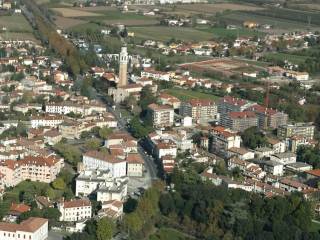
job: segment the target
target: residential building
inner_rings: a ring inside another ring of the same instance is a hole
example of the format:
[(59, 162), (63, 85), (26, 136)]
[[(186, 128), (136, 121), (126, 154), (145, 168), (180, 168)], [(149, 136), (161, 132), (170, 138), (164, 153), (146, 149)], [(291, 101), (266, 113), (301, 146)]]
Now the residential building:
[(219, 116), (217, 110), (217, 106), (212, 100), (206, 99), (191, 99), (191, 100), (184, 102), (181, 103), (180, 110), (180, 114), (183, 116), (188, 116), (192, 117), (194, 123), (201, 124), (205, 124), (209, 122), (217, 121), (219, 120)]
[(105, 195), (108, 194), (108, 197), (113, 200), (116, 199), (120, 201), (124, 200), (127, 195), (127, 184), (128, 180), (127, 177), (122, 177), (116, 178), (112, 176), (109, 170), (103, 170), (95, 169), (93, 170), (86, 170), (80, 171), (79, 175), (76, 179), (76, 193), (75, 193), (77, 197), (86, 197), (93, 193), (97, 193), (102, 187), (104, 189)]
[(286, 113), (280, 112), (277, 111), (271, 108), (267, 108), (263, 106), (257, 104), (255, 105), (250, 107), (246, 110), (254, 112), (257, 115), (258, 119), (258, 127), (264, 129), (270, 128), (275, 129), (282, 125), (288, 124), (287, 123), (288, 119), (288, 115)]
[(42, 182), (49, 183), (55, 180), (56, 176), (57, 176), (64, 165), (64, 160), (54, 157), (38, 157), (28, 156), (21, 160), (6, 160), (0, 163), (0, 172), (4, 175), (3, 179), (4, 179), (5, 186), (10, 187), (16, 186), (20, 182), (25, 180), (29, 180), (37, 182)]
[(210, 133), (211, 142), (211, 146), (209, 148), (211, 152), (221, 156), (223, 157), (227, 157), (227, 153), (230, 148), (240, 148), (241, 142), (241, 137), (235, 132), (225, 128), (221, 126), (216, 126), (218, 127), (214, 127)]
[(83, 163), (86, 169), (92, 169), (109, 170), (113, 177), (121, 177), (126, 176), (127, 168), (127, 163), (124, 156), (120, 156), (114, 155), (109, 152), (103, 153), (104, 152), (94, 151), (90, 151), (83, 154)]
[(62, 123), (64, 118), (62, 117), (64, 116), (54, 115), (39, 115), (35, 116), (32, 116), (31, 119), (31, 126), (32, 128), (47, 127), (45, 126), (52, 127), (56, 127)]
[(245, 176), (255, 179), (262, 179), (266, 174), (259, 166), (259, 165), (244, 160), (240, 160), (240, 159), (236, 157), (233, 157), (228, 160), (228, 168), (229, 170), (233, 170), (235, 168), (239, 168)]
[(135, 153), (131, 153), (126, 156), (127, 163), (127, 176), (130, 177), (142, 177), (144, 172), (144, 161), (140, 155), (141, 154)]
[(275, 161), (264, 161), (263, 163), (264, 171), (266, 171), (266, 172), (275, 176), (282, 176), (284, 173), (284, 168), (283, 164), (280, 163)]
[(47, 240), (48, 238), (48, 220), (43, 218), (31, 217), (26, 220), (25, 220), (18, 224), (14, 223), (0, 222), (0, 239), (3, 240), (25, 240), (23, 239), (30, 240)]
[(277, 140), (279, 139), (267, 137), (266, 140), (267, 138), (267, 146), (272, 149), (273, 149), (274, 153), (282, 153), (286, 151), (286, 143), (283, 141)]
[(112, 200), (104, 202), (103, 202), (101, 206), (101, 210), (98, 212), (98, 216), (101, 217), (107, 217), (113, 219), (118, 219), (122, 217), (123, 213), (123, 202), (116, 200)]
[(57, 207), (61, 214), (59, 221), (68, 222), (74, 222), (81, 221), (86, 219), (90, 219), (92, 216), (92, 206), (90, 200), (84, 199), (73, 199), (75, 200), (65, 201), (63, 200), (58, 203)]
[(284, 139), (289, 138), (295, 136), (301, 136), (306, 138), (307, 139), (313, 139), (314, 135), (315, 125), (314, 127), (313, 123), (297, 123), (293, 124), (289, 124), (280, 126), (279, 127), (277, 131), (277, 134), (279, 138)]
[(167, 105), (160, 105), (152, 103), (148, 107), (151, 114), (153, 126), (157, 128), (168, 127), (172, 126), (174, 122), (174, 110), (171, 106)]
[(250, 107), (257, 104), (243, 99), (235, 98), (230, 96), (226, 96), (218, 101), (218, 112), (221, 116), (221, 114), (225, 114), (231, 112), (240, 112), (244, 111)]
[(291, 163), (295, 163), (296, 161), (296, 155), (294, 153), (290, 152), (286, 152), (282, 153), (274, 154), (270, 156), (270, 160), (278, 162), (284, 165), (291, 164)]
[(169, 105), (173, 107), (175, 109), (179, 109), (181, 104), (181, 101), (177, 98), (171, 95), (164, 93), (160, 93), (158, 98), (161, 103), (161, 104), (165, 105)]
[(232, 130), (241, 132), (251, 127), (259, 126), (258, 125), (258, 119), (255, 113), (253, 112), (247, 111), (243, 111), (245, 112), (231, 112), (224, 114), (220, 115), (220, 124), (223, 126)]
[(228, 154), (227, 152), (228, 157), (232, 157), (235, 156), (242, 160), (249, 160), (254, 158), (254, 152), (250, 150), (243, 148), (231, 147), (233, 148), (228, 149)]
[(312, 165), (302, 162), (294, 162), (296, 163), (287, 164), (285, 167), (286, 171), (289, 171), (295, 173), (303, 172), (312, 170), (313, 169)]

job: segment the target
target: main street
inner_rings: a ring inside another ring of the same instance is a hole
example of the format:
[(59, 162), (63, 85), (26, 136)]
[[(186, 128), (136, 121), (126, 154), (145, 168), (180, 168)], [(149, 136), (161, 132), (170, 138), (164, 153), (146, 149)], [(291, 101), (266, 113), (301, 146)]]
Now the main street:
[[(145, 167), (148, 172), (150, 175), (151, 179), (157, 179), (158, 177), (157, 165), (155, 163), (153, 158), (147, 154), (146, 153), (140, 143), (138, 141), (138, 151), (145, 163)], [(115, 110), (114, 108), (107, 105), (107, 107), (108, 111), (112, 113), (115, 117), (117, 121), (119, 126), (117, 127), (122, 130), (128, 132), (127, 125), (127, 120), (125, 117), (121, 116), (121, 114), (118, 107), (115, 107)]]

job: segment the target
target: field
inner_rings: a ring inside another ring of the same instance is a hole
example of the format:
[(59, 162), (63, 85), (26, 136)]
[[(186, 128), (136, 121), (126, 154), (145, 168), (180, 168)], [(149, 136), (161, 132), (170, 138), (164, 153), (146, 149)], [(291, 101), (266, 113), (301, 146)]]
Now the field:
[(80, 25), (86, 24), (87, 22), (88, 21), (78, 19), (62, 17), (60, 16), (55, 16), (55, 24), (60, 28), (65, 29), (74, 27)]
[(50, 8), (54, 11), (59, 15), (63, 16), (64, 17), (74, 17), (72, 18), (81, 17), (95, 17), (100, 16), (102, 15), (94, 12), (78, 10), (69, 8)]
[[(36, 40), (33, 34), (33, 30), (31, 26), (28, 22), (23, 15), (18, 15), (14, 14), (16, 15), (10, 15), (0, 16), (0, 39), (7, 40), (12, 40), (10, 39), (17, 40), (21, 39), (24, 40), (29, 40), (36, 41)], [(2, 30), (5, 26), (6, 30)]]
[(170, 88), (172, 89), (167, 89), (163, 91), (166, 93), (172, 95), (183, 101), (191, 99), (207, 99), (216, 100), (220, 97), (210, 94), (204, 93), (197, 91), (190, 90), (179, 88)]
[(154, 234), (149, 237), (149, 240), (186, 240), (190, 240), (195, 238), (190, 237), (185, 234), (174, 229), (168, 228), (161, 228)]
[(265, 58), (270, 61), (283, 61), (287, 60), (292, 63), (297, 64), (303, 63), (308, 58), (307, 56), (303, 56), (291, 54), (283, 53), (268, 53), (264, 55)]
[(193, 41), (202, 41), (209, 40), (213, 39), (213, 34), (204, 31), (200, 31), (196, 29), (190, 28), (180, 27), (180, 28), (161, 26), (155, 26), (151, 27), (133, 27), (129, 28), (129, 31), (133, 31), (135, 33), (135, 37), (142, 39), (149, 39), (163, 41), (167, 41), (173, 38), (178, 39), (176, 40)]
[(232, 30), (224, 28), (217, 28), (199, 27), (195, 29), (207, 32), (212, 33), (214, 38), (237, 38), (238, 36), (241, 37), (252, 37), (256, 36), (261, 37), (265, 35), (265, 33), (259, 31), (247, 29), (240, 28), (242, 29), (234, 29)]
[[(243, 22), (248, 20), (253, 21), (255, 21), (261, 25), (265, 24), (269, 24), (273, 26), (273, 29), (265, 31), (274, 32), (286, 32), (296, 30), (305, 30), (307, 25), (307, 24), (297, 18), (297, 20), (292, 19), (288, 19), (277, 17), (276, 14), (272, 16), (272, 14), (267, 16), (261, 14), (257, 14), (257, 12), (230, 12), (232, 13), (227, 13), (223, 15), (220, 19), (225, 21), (228, 24), (242, 25)], [(320, 29), (320, 26), (311, 24), (310, 27), (314, 30)]]

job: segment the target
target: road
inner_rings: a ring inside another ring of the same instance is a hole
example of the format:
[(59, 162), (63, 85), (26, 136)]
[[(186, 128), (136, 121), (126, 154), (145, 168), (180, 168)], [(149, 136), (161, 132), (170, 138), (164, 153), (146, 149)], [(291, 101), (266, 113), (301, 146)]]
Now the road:
[[(145, 167), (148, 172), (149, 172), (151, 179), (157, 179), (158, 177), (158, 173), (157, 166), (153, 160), (153, 158), (146, 154), (142, 146), (138, 142), (138, 151), (145, 163)], [(125, 117), (121, 117), (120, 115), (120, 111), (116, 110), (120, 108), (117, 108), (116, 106), (115, 110), (111, 107), (108, 105), (107, 104), (107, 108), (109, 112), (113, 114), (118, 122), (118, 128), (122, 130), (128, 132), (127, 125), (127, 120)]]

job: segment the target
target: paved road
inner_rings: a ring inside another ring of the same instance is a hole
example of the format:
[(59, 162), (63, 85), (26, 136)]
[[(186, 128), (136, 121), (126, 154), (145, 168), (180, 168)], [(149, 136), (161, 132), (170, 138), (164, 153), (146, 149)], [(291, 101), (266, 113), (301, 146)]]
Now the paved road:
[[(151, 178), (153, 179), (157, 179), (158, 177), (158, 172), (156, 164), (154, 163), (153, 158), (148, 156), (143, 149), (143, 148), (138, 142), (138, 151), (145, 163), (145, 167), (146, 169), (149, 173)], [(125, 118), (120, 116), (120, 111), (116, 110), (118, 109), (117, 106), (115, 110), (111, 107), (107, 105), (107, 107), (108, 111), (112, 113), (115, 117), (118, 122), (118, 128), (122, 130), (128, 132), (127, 125), (127, 119)]]

